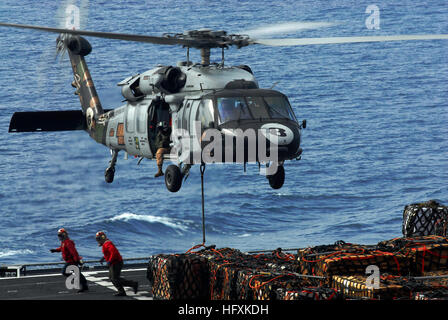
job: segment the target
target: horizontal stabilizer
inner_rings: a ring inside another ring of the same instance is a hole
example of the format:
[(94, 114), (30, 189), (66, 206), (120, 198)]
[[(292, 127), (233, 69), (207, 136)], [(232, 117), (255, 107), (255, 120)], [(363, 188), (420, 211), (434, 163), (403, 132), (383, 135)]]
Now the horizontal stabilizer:
[(60, 131), (83, 130), (87, 128), (85, 117), (80, 109), (73, 111), (45, 111), (23, 112), (18, 112), (14, 113), (10, 122), (9, 132), (26, 132), (49, 131)]

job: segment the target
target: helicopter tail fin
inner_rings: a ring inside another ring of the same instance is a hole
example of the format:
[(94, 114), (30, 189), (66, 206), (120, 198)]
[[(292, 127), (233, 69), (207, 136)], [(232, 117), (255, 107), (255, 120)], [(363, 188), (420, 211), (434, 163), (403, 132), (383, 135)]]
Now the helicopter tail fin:
[(100, 131), (98, 120), (104, 112), (97, 93), (84, 57), (90, 53), (92, 48), (89, 42), (84, 37), (61, 34), (57, 40), (57, 49), (58, 53), (67, 51), (69, 56), (74, 76), (74, 80), (71, 85), (76, 89), (75, 94), (79, 96), (83, 114), (86, 120), (87, 130), (92, 137), (100, 143), (100, 134), (96, 131)]

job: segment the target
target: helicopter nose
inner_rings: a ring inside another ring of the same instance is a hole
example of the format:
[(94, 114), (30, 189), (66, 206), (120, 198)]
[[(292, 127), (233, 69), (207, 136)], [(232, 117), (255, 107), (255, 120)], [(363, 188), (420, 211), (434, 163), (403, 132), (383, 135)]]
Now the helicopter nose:
[[(223, 162), (258, 162), (277, 157), (281, 160), (293, 159), (300, 155), (301, 151), (300, 146), (300, 131), (298, 126), (274, 122), (265, 123), (260, 126), (258, 123), (241, 121), (236, 128), (235, 123), (230, 127), (220, 128), (223, 135)], [(272, 146), (277, 146), (273, 150)]]
[(284, 125), (277, 123), (267, 123), (261, 126), (261, 132), (265, 137), (269, 141), (281, 146), (289, 145), (294, 139), (294, 134), (292, 130), (288, 127)]

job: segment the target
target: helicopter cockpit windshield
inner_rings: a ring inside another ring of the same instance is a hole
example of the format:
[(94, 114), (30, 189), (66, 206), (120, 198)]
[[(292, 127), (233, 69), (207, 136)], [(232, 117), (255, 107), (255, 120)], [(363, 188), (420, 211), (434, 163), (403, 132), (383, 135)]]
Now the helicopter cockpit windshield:
[(234, 120), (246, 119), (250, 119), (252, 118), (247, 104), (244, 97), (217, 97), (217, 103), (220, 121), (220, 123), (223, 123)]
[(219, 125), (230, 121), (246, 120), (287, 119), (296, 121), (295, 116), (287, 99), (283, 94), (271, 94), (272, 90), (269, 94), (260, 94), (260, 93), (252, 95), (249, 93), (243, 96), (219, 96), (215, 98), (219, 116)]

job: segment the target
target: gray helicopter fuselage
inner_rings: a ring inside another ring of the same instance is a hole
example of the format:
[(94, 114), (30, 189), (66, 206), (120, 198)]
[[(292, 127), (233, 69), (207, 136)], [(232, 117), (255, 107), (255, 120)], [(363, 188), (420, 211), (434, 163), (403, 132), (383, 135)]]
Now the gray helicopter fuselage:
[[(213, 64), (206, 66), (198, 65), (180, 66), (176, 68), (163, 66), (158, 67), (137, 75), (129, 77), (118, 83), (126, 100), (126, 104), (116, 109), (110, 111), (101, 116), (97, 124), (105, 127), (106, 131), (104, 144), (111, 149), (123, 150), (132, 155), (148, 158), (154, 158), (155, 149), (151, 140), (155, 137), (151, 129), (156, 129), (160, 117), (171, 122), (173, 134), (180, 129), (194, 128), (191, 123), (185, 127), (178, 118), (179, 111), (184, 106), (191, 109), (190, 114), (195, 114), (200, 106), (202, 97), (214, 91), (221, 90), (232, 84), (239, 85), (249, 84), (253, 87), (258, 87), (257, 81), (251, 72), (238, 67), (223, 67), (219, 65)], [(183, 87), (173, 93), (163, 85), (164, 75), (169, 68), (182, 72), (186, 78)], [(189, 118), (182, 112), (187, 121), (194, 122), (193, 117)], [(161, 103), (166, 107), (160, 108)]]

